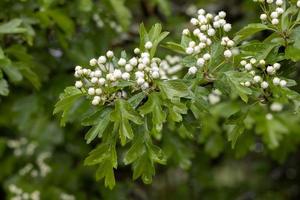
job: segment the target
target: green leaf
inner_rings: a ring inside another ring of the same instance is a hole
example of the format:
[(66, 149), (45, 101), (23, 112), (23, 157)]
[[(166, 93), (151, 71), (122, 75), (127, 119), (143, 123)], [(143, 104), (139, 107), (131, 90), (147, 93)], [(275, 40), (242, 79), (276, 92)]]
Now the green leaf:
[(280, 146), (279, 145), (280, 140), (282, 140), (283, 134), (287, 134), (289, 131), (289, 129), (280, 121), (276, 119), (275, 118), (270, 120), (266, 119), (266, 117), (262, 116), (257, 121), (257, 125), (256, 129), (257, 133), (262, 135), (263, 137), (264, 142), (267, 144), (270, 149), (274, 149)]
[(55, 108), (53, 112), (53, 114), (56, 114), (62, 112), (61, 119), (61, 125), (64, 126), (65, 126), (66, 123), (68, 119), (67, 119), (69, 111), (77, 100), (84, 95), (80, 90), (74, 87), (67, 87), (64, 91), (64, 93), (60, 96), (60, 100), (55, 104)]
[(48, 16), (50, 16), (53, 20), (59, 27), (60, 28), (68, 35), (72, 35), (73, 34), (75, 30), (75, 26), (73, 21), (69, 17), (67, 14), (60, 10), (48, 10), (44, 12), (46, 12)]
[(142, 136), (138, 136), (140, 137), (136, 137), (136, 139), (134, 139), (133, 143), (129, 150), (127, 151), (125, 155), (124, 160), (125, 165), (127, 165), (134, 162), (135, 161), (143, 154), (147, 151), (146, 150), (143, 138)]
[(134, 136), (132, 129), (132, 128), (129, 121), (131, 121), (135, 123), (136, 124), (141, 124), (143, 123), (142, 119), (139, 115), (132, 107), (127, 101), (120, 99), (115, 102), (115, 109), (111, 114), (111, 121), (113, 121), (114, 122), (116, 127), (118, 127), (121, 141), (121, 144), (124, 145), (126, 144), (126, 139), (132, 140)]
[(128, 29), (130, 24), (131, 18), (131, 14), (127, 7), (124, 5), (125, 1), (123, 0), (107, 0), (111, 5), (113, 9), (117, 19), (123, 28), (126, 30)]
[(179, 44), (178, 44), (174, 42), (167, 42), (163, 45), (161, 46), (163, 47), (177, 53), (181, 54), (185, 54), (185, 48)]
[(291, 34), (290, 37), (290, 38), (293, 43), (288, 45), (285, 51), (286, 58), (289, 59), (294, 60), (292, 61), (296, 62), (300, 60), (300, 37), (300, 27), (296, 27), (298, 28), (293, 29)]
[(238, 43), (243, 40), (261, 31), (266, 30), (273, 30), (271, 29), (266, 25), (259, 23), (252, 23), (254, 24), (250, 24), (245, 27), (238, 32), (237, 33), (234, 39), (237, 43)]
[(150, 114), (150, 113), (152, 114), (152, 118), (153, 126), (159, 126), (163, 124), (163, 123), (166, 119), (166, 113), (164, 112), (162, 107), (163, 103), (162, 99), (161, 98), (160, 93), (156, 92), (152, 92), (148, 97), (148, 99), (146, 102), (143, 106), (141, 106), (139, 110), (142, 115)]
[(9, 34), (22, 33), (26, 32), (26, 29), (21, 27), (20, 26), (22, 22), (22, 20), (20, 19), (14, 19), (10, 20), (10, 21), (0, 25), (0, 34)]
[[(232, 95), (238, 94), (240, 97), (244, 102), (248, 102), (248, 95), (250, 95), (252, 94), (252, 90), (249, 88), (241, 85), (241, 82), (250, 81), (251, 81), (251, 76), (249, 73), (233, 71), (229, 71), (222, 73), (222, 75), (217, 79), (216, 84), (217, 88), (218, 88), (223, 92)], [(229, 91), (227, 90), (229, 87)], [(229, 92), (230, 90), (230, 94)]]
[(10, 81), (15, 82), (20, 82), (23, 78), (23, 77), (19, 70), (18, 69), (18, 68), (12, 66), (12, 64), (10, 60), (8, 59), (0, 59), (0, 68), (2, 68), (4, 72), (8, 77)]
[(183, 82), (179, 80), (169, 80), (167, 81), (163, 81), (159, 82), (159, 85), (158, 85), (161, 91), (164, 95), (166, 97), (171, 100), (175, 99), (189, 96), (189, 90), (187, 85)]
[(143, 100), (144, 98), (145, 100), (146, 94), (143, 92), (141, 92), (133, 96), (129, 99), (128, 98), (128, 102), (134, 109), (138, 107)]
[(4, 79), (0, 79), (0, 95), (4, 96), (8, 96), (9, 92), (8, 85), (7, 81)]
[[(97, 124), (90, 129), (85, 136), (86, 141), (87, 139), (87, 144), (88, 144), (98, 136), (100, 138), (101, 138), (104, 132), (108, 126), (110, 121), (110, 115), (112, 111), (112, 109), (108, 107), (107, 107), (100, 111), (100, 113), (97, 112), (98, 117), (97, 118)], [(86, 120), (85, 122), (87, 122)]]

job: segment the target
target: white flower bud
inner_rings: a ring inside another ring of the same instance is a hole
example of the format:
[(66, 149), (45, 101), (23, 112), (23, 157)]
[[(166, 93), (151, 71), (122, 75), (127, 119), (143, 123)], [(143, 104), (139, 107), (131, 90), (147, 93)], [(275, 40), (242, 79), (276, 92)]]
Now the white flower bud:
[(122, 71), (118, 69), (114, 70), (113, 74), (116, 79), (123, 77), (122, 76)]
[(218, 14), (219, 17), (221, 18), (225, 18), (226, 16), (226, 12), (222, 11), (221, 10)]
[(260, 17), (261, 20), (263, 21), (267, 20), (267, 15), (265, 14), (261, 14)]
[(201, 67), (204, 66), (205, 62), (206, 61), (202, 58), (198, 58), (200, 59), (197, 59), (197, 65)]
[(260, 60), (259, 63), (260, 65), (264, 66), (266, 64), (265, 60)]
[(97, 78), (101, 77), (102, 73), (100, 70), (96, 70), (93, 75), (95, 76), (93, 77), (99, 77)]
[(265, 89), (269, 87), (269, 84), (265, 81), (264, 80), (261, 84), (261, 88)]
[(188, 71), (189, 74), (193, 75), (197, 73), (197, 69), (194, 65), (193, 67), (190, 67)]
[(194, 51), (195, 50), (191, 47), (187, 47), (189, 48), (186, 48), (186, 53), (188, 54), (192, 54)]
[(203, 59), (206, 60), (210, 60), (211, 59), (211, 55), (208, 53), (207, 53), (203, 55)]
[(97, 59), (94, 58), (89, 61), (90, 66), (96, 66), (97, 64)]
[(100, 85), (104, 85), (106, 81), (105, 78), (100, 78), (98, 81), (99, 86)]
[(122, 74), (122, 79), (125, 80), (129, 80), (130, 76), (130, 74), (126, 72)]
[(98, 59), (98, 64), (105, 64), (107, 60), (105, 56), (100, 56)]
[(227, 43), (228, 48), (229, 47), (233, 47), (235, 44), (233, 40), (229, 40)]
[(118, 62), (118, 65), (121, 66), (125, 66), (126, 62), (127, 61), (123, 58), (120, 58)]
[(135, 58), (131, 58), (129, 61), (129, 64), (133, 66), (136, 66), (138, 64), (138, 60), (134, 57)]
[(97, 77), (93, 77), (92, 79), (91, 77), (91, 81), (93, 84), (97, 83), (98, 79)]
[(135, 54), (139, 54), (140, 53), (140, 49), (139, 48), (135, 48), (134, 51)]
[(273, 84), (275, 85), (279, 85), (281, 80), (277, 77), (276, 76), (273, 80)]
[(244, 60), (243, 60), (239, 63), (243, 66), (244, 66), (248, 63)]
[(82, 67), (80, 66), (76, 66), (75, 69), (75, 71), (78, 71), (82, 69)]
[(160, 75), (158, 71), (153, 71), (151, 75), (153, 77), (151, 78), (157, 79), (161, 76)]
[(193, 26), (194, 24), (194, 26), (198, 24), (199, 21), (195, 18), (192, 18), (190, 21)]
[(91, 95), (95, 95), (95, 89), (93, 88), (89, 88), (88, 90), (88, 94)]
[(191, 32), (187, 29), (184, 29), (182, 33), (184, 35), (189, 35), (190, 33)]
[(262, 78), (260, 76), (256, 76), (253, 78), (254, 82), (258, 83), (261, 82)]
[(224, 25), (223, 28), (225, 32), (229, 32), (232, 28), (231, 24), (228, 24), (228, 23)]
[(282, 111), (283, 107), (283, 105), (279, 103), (274, 102), (274, 103), (271, 104), (270, 109), (274, 112), (278, 112)]
[(107, 51), (106, 55), (108, 58), (112, 58), (114, 55), (113, 51)]
[(285, 80), (281, 80), (280, 83), (281, 88), (282, 87), (286, 87), (287, 86), (287, 82)]
[(282, 6), (283, 4), (283, 0), (276, 0), (276, 5), (278, 6)]
[(274, 71), (274, 67), (270, 66), (268, 66), (266, 72), (267, 70), (267, 73), (271, 75), (274, 74), (275, 70)]
[(75, 87), (78, 88), (82, 88), (83, 84), (82, 81), (76, 81), (75, 83)]
[(149, 87), (149, 83), (148, 82), (144, 82), (146, 83), (142, 84), (141, 88), (144, 90), (148, 89)]
[(250, 71), (252, 68), (252, 64), (248, 63), (245, 65), (245, 69), (248, 71)]
[(92, 105), (96, 106), (97, 105), (100, 103), (100, 99), (98, 98), (93, 97), (95, 98), (92, 100)]
[(252, 84), (248, 81), (247, 81), (243, 84), (247, 87), (250, 87), (251, 85)]
[(145, 48), (147, 49), (151, 49), (153, 45), (152, 42), (149, 41), (145, 43)]
[(279, 63), (274, 63), (273, 67), (274, 67), (275, 70), (279, 70), (281, 66)]
[(210, 36), (214, 36), (216, 32), (215, 29), (211, 28), (209, 30), (208, 28), (207, 34)]
[(272, 19), (272, 24), (274, 25), (278, 25), (279, 24), (279, 20), (276, 18), (274, 19)]
[(137, 80), (137, 84), (140, 85), (141, 85), (146, 81), (142, 78), (138, 78)]
[(276, 12), (272, 12), (270, 16), (272, 19), (278, 18), (279, 14)]
[(232, 57), (232, 52), (230, 50), (226, 50), (225, 52), (224, 50), (224, 55), (227, 59), (228, 58)]
[(102, 89), (101, 88), (97, 88), (95, 91), (96, 96), (97, 95), (101, 95), (102, 93)]
[(273, 115), (270, 113), (269, 112), (266, 116), (267, 121), (268, 120), (272, 120), (273, 119)]
[(300, 0), (298, 0), (297, 3), (297, 7), (300, 8)]

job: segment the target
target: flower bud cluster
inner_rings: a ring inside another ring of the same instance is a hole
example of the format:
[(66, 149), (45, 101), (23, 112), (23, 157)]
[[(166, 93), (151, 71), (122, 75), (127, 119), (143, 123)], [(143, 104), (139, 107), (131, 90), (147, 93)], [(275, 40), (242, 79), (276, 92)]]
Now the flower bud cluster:
[(279, 24), (281, 15), (285, 12), (284, 1), (285, 0), (254, 0), (254, 2), (258, 2), (262, 4), (262, 6), (264, 13), (263, 13), (259, 16), (263, 23), (270, 23), (275, 26)]
[(29, 142), (27, 139), (22, 137), (23, 138), (12, 140), (8, 140), (7, 144), (9, 148), (13, 149), (14, 150), (13, 152), (16, 157), (19, 157), (25, 155), (29, 156), (33, 155), (37, 146), (38, 145), (34, 142)]
[[(119, 58), (115, 57), (114, 52), (110, 51), (107, 51), (106, 55), (102, 55), (98, 59), (92, 58), (89, 63), (90, 67), (88, 68), (84, 68), (80, 66), (76, 66), (74, 76), (78, 79), (75, 83), (75, 87), (84, 90), (91, 99), (93, 105), (105, 104), (106, 102), (110, 102), (117, 98), (127, 98), (127, 93), (123, 89), (116, 92), (113, 88), (124, 82), (129, 83), (131, 91), (144, 90), (148, 90), (153, 86), (153, 82), (158, 79), (164, 80), (169, 79), (169, 75), (177, 73), (183, 67), (179, 63), (180, 59), (177, 57), (167, 57), (167, 59), (162, 61), (160, 58), (150, 56), (150, 51), (153, 46), (152, 42), (148, 41), (144, 44), (145, 51), (142, 52), (139, 48), (134, 49), (135, 56), (128, 59), (123, 57)], [(174, 67), (170, 66), (174, 63)]]
[(247, 81), (240, 84), (246, 87), (250, 87), (252, 85), (259, 85), (262, 89), (266, 89), (268, 88), (270, 84), (272, 84), (276, 86), (286, 87), (288, 85), (287, 84), (286, 80), (282, 80), (279, 78), (275, 76), (277, 71), (281, 68), (281, 64), (277, 63), (275, 63), (272, 65), (266, 65), (266, 62), (263, 60), (258, 61), (254, 58), (250, 58), (250, 59), (241, 61), (240, 64), (242, 66), (243, 70), (248, 72), (253, 76), (253, 80), (251, 81)]
[[(192, 55), (196, 55), (197, 59), (196, 65), (189, 68), (188, 73), (192, 75), (197, 73), (197, 71), (205, 66), (211, 59), (211, 47), (214, 42), (220, 42), (220, 37), (224, 36), (225, 32), (229, 32), (232, 28), (230, 24), (225, 20), (226, 14), (224, 11), (220, 11), (217, 16), (210, 13), (206, 13), (206, 10), (200, 9), (197, 13), (197, 17), (192, 18), (190, 21), (193, 26), (193, 30), (188, 29), (184, 29), (182, 34), (189, 39), (189, 43), (185, 50), (187, 54)], [(221, 43), (225, 47), (224, 54), (224, 58), (230, 58), (233, 54), (231, 48), (235, 45), (234, 42), (227, 37), (223, 37)]]
[(14, 200), (40, 200), (40, 191), (36, 190), (31, 193), (30, 193), (23, 191), (23, 189), (13, 184), (10, 184), (8, 187), (9, 191), (13, 196), (9, 199)]

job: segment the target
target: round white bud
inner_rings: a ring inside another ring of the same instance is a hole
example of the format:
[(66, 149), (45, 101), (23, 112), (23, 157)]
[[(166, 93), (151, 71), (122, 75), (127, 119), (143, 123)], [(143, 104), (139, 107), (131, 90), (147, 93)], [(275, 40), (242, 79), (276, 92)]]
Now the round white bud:
[(121, 66), (125, 66), (126, 62), (127, 61), (123, 58), (120, 58), (118, 62), (118, 65)]
[(91, 81), (93, 84), (97, 83), (98, 79), (97, 77), (93, 77), (92, 79), (91, 77)]
[(276, 77), (274, 78), (273, 79), (273, 84), (275, 85), (279, 85), (281, 80), (277, 77)]
[(190, 67), (188, 71), (189, 74), (193, 75), (197, 73), (197, 69), (194, 65), (193, 67)]
[(125, 67), (125, 71), (130, 72), (132, 71), (133, 67), (131, 64), (126, 64)]
[(106, 81), (105, 78), (99, 78), (98, 82), (99, 84), (100, 85), (104, 85)]
[(140, 85), (141, 85), (146, 81), (142, 78), (138, 78), (137, 80), (137, 84)]
[(101, 88), (97, 88), (96, 90), (95, 88), (95, 94), (97, 95), (101, 95), (102, 93), (102, 89)]
[(260, 17), (261, 20), (263, 21), (267, 20), (267, 15), (265, 14), (261, 14)]
[(151, 41), (149, 41), (145, 43), (145, 48), (147, 49), (151, 49), (153, 45)]
[(252, 64), (251, 63), (247, 63), (245, 66), (245, 68), (248, 72), (249, 71), (252, 69)]
[(227, 59), (228, 58), (232, 57), (232, 53), (231, 50), (226, 50), (224, 51), (224, 55)]
[(274, 25), (278, 25), (279, 24), (279, 20), (276, 18), (274, 19), (272, 19), (272, 24)]
[(122, 74), (122, 79), (125, 80), (129, 80), (130, 76), (130, 74), (126, 72)]
[(75, 87), (78, 88), (82, 88), (83, 84), (82, 81), (76, 81), (75, 83)]
[(205, 60), (206, 59), (201, 58), (197, 59), (197, 65), (201, 67), (204, 66), (205, 62)]
[(208, 53), (207, 53), (203, 55), (203, 59), (206, 60), (206, 61), (211, 59), (211, 55)]
[(116, 79), (123, 77), (122, 76), (122, 71), (118, 69), (114, 70), (113, 74)]
[(94, 77), (99, 77), (97, 78), (101, 77), (102, 73), (100, 70), (97, 70), (93, 73)]
[(225, 32), (229, 32), (232, 28), (231, 24), (228, 24), (228, 23), (224, 25), (223, 28)]
[(273, 66), (275, 70), (279, 70), (281, 66), (279, 63), (274, 63)]
[(151, 75), (153, 77), (151, 78), (157, 79), (161, 76), (160, 75), (158, 71), (153, 71)]
[(187, 47), (189, 48), (186, 48), (186, 53), (188, 54), (192, 54), (194, 51), (195, 50), (191, 47)]
[(89, 61), (90, 66), (96, 66), (97, 64), (97, 59), (94, 58)]
[(139, 54), (140, 53), (140, 49), (139, 48), (135, 48), (134, 51), (135, 54)]
[(269, 84), (265, 81), (264, 80), (261, 84), (261, 88), (265, 89), (269, 87)]
[(133, 57), (135, 58), (131, 58), (129, 61), (129, 64), (133, 66), (135, 66), (139, 63), (138, 62), (137, 58)]
[(113, 51), (109, 51), (111, 50), (107, 51), (106, 55), (108, 58), (112, 58), (114, 55)]
[(105, 56), (100, 56), (98, 59), (98, 63), (101, 64), (105, 64), (107, 60)]
[(287, 86), (287, 82), (285, 80), (281, 80), (280, 83), (281, 88), (282, 87), (286, 87)]
[(89, 88), (88, 90), (88, 94), (91, 95), (95, 95), (95, 89), (93, 88)]
[(260, 76), (256, 76), (253, 78), (254, 82), (258, 83), (261, 82), (262, 78)]

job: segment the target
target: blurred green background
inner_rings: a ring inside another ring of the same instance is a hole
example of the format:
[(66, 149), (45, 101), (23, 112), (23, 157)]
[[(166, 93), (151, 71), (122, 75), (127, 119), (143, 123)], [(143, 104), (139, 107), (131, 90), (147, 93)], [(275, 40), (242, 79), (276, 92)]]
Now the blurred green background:
[[(105, 189), (102, 181), (96, 182), (94, 176), (95, 168), (83, 166), (83, 161), (92, 147), (84, 142), (85, 131), (80, 124), (80, 107), (90, 106), (84, 102), (79, 102), (73, 112), (72, 122), (61, 128), (57, 117), (52, 115), (53, 107), (63, 89), (74, 82), (73, 73), (74, 66), (87, 64), (90, 58), (99, 56), (110, 48), (118, 52), (124, 49), (131, 51), (138, 43), (138, 26), (142, 21), (148, 27), (157, 22), (162, 23), (165, 30), (172, 31), (168, 40), (179, 41), (182, 29), (187, 26), (190, 17), (200, 8), (204, 8), (212, 12), (227, 11), (229, 21), (233, 24), (234, 30), (238, 30), (248, 23), (259, 21), (259, 8), (250, 0), (172, 0), (53, 0), (0, 0), (0, 145), (0, 199), (13, 199), (14, 193), (22, 191), (21, 199), (34, 199), (37, 195), (42, 199), (139, 199), (143, 200), (154, 199), (234, 199), (242, 200), (261, 199), (300, 199), (300, 151), (294, 150), (293, 154), (278, 156), (286, 159), (276, 161), (266, 155), (266, 147), (258, 140), (251, 148), (251, 153), (242, 158), (235, 158), (230, 146), (216, 156), (209, 155), (200, 144), (181, 150), (178, 142), (178, 157), (192, 158), (192, 164), (187, 171), (170, 161), (167, 166), (159, 166), (152, 185), (145, 185), (140, 181), (131, 181), (132, 174), (130, 167), (120, 166), (116, 172), (117, 185), (113, 190)], [(161, 49), (161, 54), (166, 55), (171, 52)], [(281, 155), (281, 150), (277, 149), (277, 154)]]

